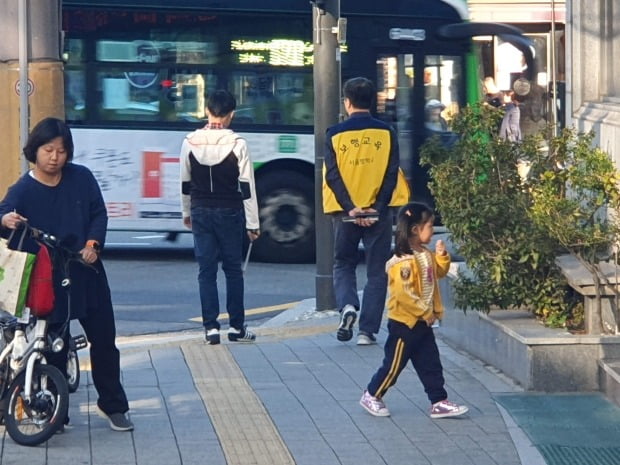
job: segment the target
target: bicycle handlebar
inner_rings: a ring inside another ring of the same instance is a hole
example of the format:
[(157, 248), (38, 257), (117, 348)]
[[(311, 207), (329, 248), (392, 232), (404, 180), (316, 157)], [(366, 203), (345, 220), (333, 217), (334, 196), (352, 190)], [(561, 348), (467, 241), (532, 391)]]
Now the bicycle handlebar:
[(74, 251), (63, 245), (61, 241), (54, 235), (37, 228), (32, 227), (27, 223), (23, 223), (24, 228), (28, 230), (31, 238), (51, 249), (61, 250), (65, 254), (68, 261), (77, 261), (89, 267), (89, 265), (82, 260), (80, 252)]
[(56, 236), (47, 233), (39, 229), (32, 227), (25, 223), (25, 226), (30, 232), (31, 237), (35, 240), (42, 243), (51, 248), (56, 248), (61, 246)]
[(62, 261), (67, 264), (70, 262), (76, 262), (94, 270), (97, 271), (95, 267), (89, 263), (86, 263), (82, 257), (81, 253), (70, 249), (61, 243), (63, 242), (55, 236), (42, 230), (29, 225), (29, 224), (25, 222), (21, 224), (29, 233), (31, 238), (50, 249), (59, 251), (62, 257)]

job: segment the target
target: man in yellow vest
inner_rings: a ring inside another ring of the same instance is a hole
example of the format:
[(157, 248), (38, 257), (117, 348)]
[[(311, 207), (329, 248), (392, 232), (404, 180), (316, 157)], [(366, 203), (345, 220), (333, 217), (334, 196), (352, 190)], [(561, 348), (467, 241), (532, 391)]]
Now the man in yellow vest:
[[(376, 335), (379, 330), (385, 303), (387, 284), (385, 264), (390, 256), (393, 219), (391, 207), (407, 204), (409, 197), (408, 186), (399, 169), (399, 152), (396, 134), (389, 125), (372, 117), (370, 112), (376, 93), (373, 83), (366, 78), (358, 77), (346, 81), (343, 88), (345, 110), (349, 116), (347, 120), (328, 129), (326, 137), (323, 188), (323, 212), (332, 215), (334, 230), (334, 287), (337, 307), (342, 314), (336, 337), (341, 341), (350, 341), (353, 336), (353, 326), (360, 315), (357, 345), (368, 345), (376, 343)], [(357, 291), (356, 270), (360, 240), (364, 247), (367, 270), (367, 282), (364, 289), (361, 307)]]

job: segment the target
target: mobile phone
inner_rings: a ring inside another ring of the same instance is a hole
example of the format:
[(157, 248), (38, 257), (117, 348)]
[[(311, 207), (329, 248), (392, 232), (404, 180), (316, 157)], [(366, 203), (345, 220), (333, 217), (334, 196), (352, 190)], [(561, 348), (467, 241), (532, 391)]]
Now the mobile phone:
[(344, 216), (342, 219), (343, 222), (354, 222), (358, 219), (367, 219), (376, 221), (380, 218), (376, 212), (362, 212), (364, 213), (359, 213), (354, 216), (355, 217), (348, 216)]

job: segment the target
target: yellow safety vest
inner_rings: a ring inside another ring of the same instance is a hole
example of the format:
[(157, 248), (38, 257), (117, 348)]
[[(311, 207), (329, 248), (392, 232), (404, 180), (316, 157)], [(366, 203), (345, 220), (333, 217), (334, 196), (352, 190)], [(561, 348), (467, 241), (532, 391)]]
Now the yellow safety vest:
[[(372, 128), (367, 128), (357, 131), (346, 131), (335, 134), (331, 141), (335, 153), (338, 169), (353, 203), (356, 207), (367, 208), (373, 204), (381, 186), (388, 166), (390, 146), (390, 132), (384, 129)], [(410, 191), (409, 186), (402, 170), (399, 168), (396, 186), (388, 206), (401, 206), (407, 203), (410, 197)], [(323, 209), (325, 213), (331, 213), (343, 211), (343, 207), (337, 201), (334, 193), (325, 180), (326, 169), (323, 165)]]

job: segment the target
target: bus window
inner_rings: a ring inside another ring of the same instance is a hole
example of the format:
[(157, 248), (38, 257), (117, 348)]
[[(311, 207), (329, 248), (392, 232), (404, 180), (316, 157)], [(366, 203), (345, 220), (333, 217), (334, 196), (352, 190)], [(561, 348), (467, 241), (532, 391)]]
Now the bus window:
[(186, 72), (184, 73), (171, 73), (168, 80), (164, 81), (166, 85), (170, 86), (165, 98), (170, 101), (174, 102), (174, 119), (184, 121), (203, 121), (205, 117), (206, 96), (217, 88), (217, 79), (215, 75), (211, 73), (202, 74), (197, 72), (193, 73)]
[[(145, 121), (157, 121), (164, 118), (160, 117), (160, 83), (165, 77), (165, 72), (158, 70), (146, 70), (138, 68), (126, 67), (118, 68), (114, 67), (96, 73), (98, 99), (96, 108), (98, 115), (98, 119), (115, 121), (135, 119)], [(166, 112), (162, 111), (162, 117)]]
[(102, 121), (198, 121), (204, 118), (204, 102), (208, 82), (213, 82), (213, 77), (208, 74), (183, 72), (176, 75), (174, 69), (161, 67), (165, 63), (206, 63), (210, 62), (217, 47), (210, 41), (203, 42), (174, 40), (169, 41), (157, 40), (117, 40), (101, 39), (96, 42), (96, 59), (98, 63), (96, 77), (95, 118)]
[(64, 77), (65, 81), (65, 105), (66, 119), (70, 121), (81, 120), (85, 118), (86, 87), (85, 82), (85, 74), (84, 67), (80, 69), (65, 69)]
[(424, 126), (426, 137), (438, 136), (443, 144), (450, 146), (456, 141), (456, 135), (450, 130), (452, 121), (460, 109), (459, 104), (462, 100), (461, 91), (461, 85), (463, 77), (461, 57), (451, 56), (428, 55), (425, 57), (424, 80), (424, 94), (425, 98), (424, 115), (425, 119)]
[(409, 174), (412, 157), (411, 131), (415, 113), (411, 107), (413, 93), (414, 69), (414, 54), (401, 54), (393, 56), (379, 56), (376, 61), (377, 69), (377, 113), (378, 117), (394, 127), (397, 131), (401, 164), (405, 170), (406, 174)]
[(245, 34), (230, 40), (230, 57), (236, 67), (230, 78), (229, 88), (238, 98), (238, 107), (235, 114), (234, 123), (278, 126), (285, 125), (312, 125), (314, 120), (312, 72), (311, 68), (313, 48), (312, 43), (300, 37), (282, 35), (266, 36), (261, 29), (256, 35)]
[[(399, 145), (401, 166), (410, 180), (414, 198), (432, 203), (432, 199), (427, 187), (429, 173), (419, 165), (419, 148), (427, 137), (437, 135), (444, 144), (453, 144), (457, 137), (450, 129), (450, 123), (459, 110), (463, 97), (463, 78), (462, 61), (460, 57), (448, 55), (419, 55), (411, 53), (394, 55), (379, 55), (376, 60), (377, 80), (377, 116), (393, 126), (397, 134)], [(424, 64), (424, 73), (416, 73), (416, 62), (420, 67)]]
[[(217, 43), (207, 38), (200, 42), (195, 40), (181, 40), (177, 39), (171, 40), (116, 40), (103, 38), (96, 41), (96, 61), (104, 62), (151, 63), (214, 64), (217, 60)], [(162, 35), (153, 32), (153, 36)]]
[(435, 122), (443, 120), (445, 122), (441, 130), (447, 130), (451, 121), (459, 111), (459, 102), (462, 101), (461, 90), (460, 84), (463, 80), (461, 58), (454, 56), (427, 55), (425, 58), (424, 81), (425, 97), (426, 104), (424, 109), (429, 109), (433, 106), (434, 111), (430, 112), (426, 112), (426, 116), (435, 115), (437, 108), (441, 108), (441, 113), (436, 115)]
[(64, 85), (65, 89), (65, 108), (67, 120), (82, 120), (85, 116), (86, 91), (85, 72), (86, 67), (85, 65), (84, 40), (80, 39), (69, 39), (65, 41), (65, 49), (63, 52), (63, 59), (65, 63), (65, 81)]
[(238, 99), (234, 122), (238, 124), (284, 125), (313, 125), (313, 92), (312, 75), (308, 73), (296, 73), (271, 71), (269, 72), (233, 72), (231, 78), (232, 88), (231, 90)]

